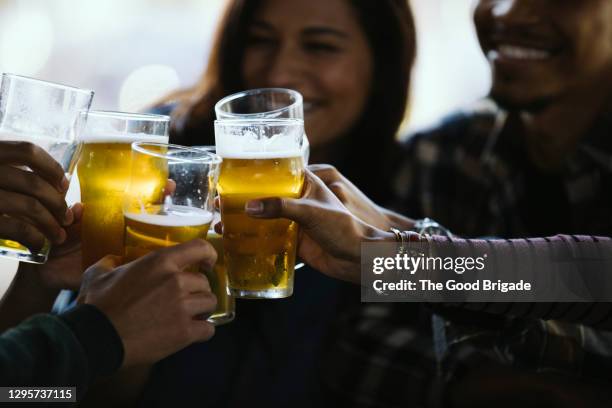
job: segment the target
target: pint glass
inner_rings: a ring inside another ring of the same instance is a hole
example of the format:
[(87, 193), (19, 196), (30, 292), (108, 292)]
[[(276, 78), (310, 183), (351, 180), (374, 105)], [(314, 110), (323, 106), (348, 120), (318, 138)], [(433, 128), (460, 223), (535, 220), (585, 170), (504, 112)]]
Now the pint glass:
[(220, 197), (224, 253), (229, 282), (230, 293), (236, 297), (257, 298), (282, 298), (292, 295), (298, 226), (293, 222), (285, 219), (265, 220), (252, 218), (245, 214), (245, 205), (248, 200), (274, 196), (296, 198), (300, 196), (304, 179), (303, 138), (303, 121), (299, 119), (250, 119), (246, 120), (215, 120), (215, 133), (217, 154), (223, 158), (218, 188)]
[[(123, 212), (125, 224), (124, 251), (127, 262), (141, 257), (154, 250), (183, 243), (195, 239), (206, 239), (209, 228), (213, 219), (215, 190), (218, 180), (221, 160), (217, 155), (198, 149), (166, 144), (145, 142), (136, 142), (132, 146), (131, 174), (125, 194)], [(198, 265), (193, 265), (189, 270), (195, 273), (200, 273)]]
[(106, 255), (123, 255), (123, 237), (124, 231), (123, 208), (123, 195), (129, 180), (131, 168), (131, 143), (138, 141), (168, 143), (168, 135), (169, 117), (165, 116), (99, 111), (91, 111), (82, 137), (83, 147), (77, 170), (81, 193), (81, 200), (84, 206), (81, 235), (82, 239), (82, 265), (84, 270)]
[[(69, 179), (78, 155), (79, 146), (78, 135), (87, 118), (86, 113), (89, 109), (93, 98), (93, 92), (29, 78), (7, 74), (3, 74), (0, 89), (0, 141), (25, 141), (38, 145), (49, 153), (63, 168)], [(19, 243), (0, 237), (0, 256), (32, 263), (46, 263), (50, 244), (46, 240), (44, 245), (39, 251), (31, 251)], [(82, 112), (86, 112), (83, 116), (78, 115)]]

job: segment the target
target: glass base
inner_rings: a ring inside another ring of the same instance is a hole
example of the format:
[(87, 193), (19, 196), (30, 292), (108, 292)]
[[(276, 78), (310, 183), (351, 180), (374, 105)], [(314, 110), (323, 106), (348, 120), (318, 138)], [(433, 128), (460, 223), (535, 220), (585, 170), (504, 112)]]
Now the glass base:
[(293, 288), (292, 287), (280, 289), (253, 290), (236, 289), (229, 287), (228, 289), (231, 296), (236, 298), (259, 299), (271, 299), (286, 298), (291, 296), (293, 292)]
[(5, 246), (0, 246), (0, 257), (12, 259), (22, 262), (37, 264), (42, 264), (46, 263), (48, 256), (48, 251), (49, 247), (46, 245), (44, 246), (40, 253), (35, 253), (33, 254), (28, 251), (15, 248), (8, 248)]
[(233, 321), (235, 317), (235, 312), (230, 312), (232, 313), (227, 313), (222, 315), (212, 316), (207, 319), (208, 322), (211, 323), (216, 326), (220, 326), (229, 323)]

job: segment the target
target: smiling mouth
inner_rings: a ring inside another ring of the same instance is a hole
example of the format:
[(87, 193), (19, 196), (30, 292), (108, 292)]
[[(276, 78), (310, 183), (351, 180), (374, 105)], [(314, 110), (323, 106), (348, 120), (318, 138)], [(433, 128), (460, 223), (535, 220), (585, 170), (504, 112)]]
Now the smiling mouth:
[(488, 51), (487, 56), (490, 61), (521, 62), (536, 62), (548, 60), (558, 55), (560, 51), (560, 47), (554, 48), (541, 45), (521, 44), (499, 41)]
[(508, 59), (523, 60), (543, 60), (551, 58), (554, 54), (550, 51), (531, 47), (515, 45), (505, 44), (501, 44), (497, 46), (496, 51), (500, 57)]

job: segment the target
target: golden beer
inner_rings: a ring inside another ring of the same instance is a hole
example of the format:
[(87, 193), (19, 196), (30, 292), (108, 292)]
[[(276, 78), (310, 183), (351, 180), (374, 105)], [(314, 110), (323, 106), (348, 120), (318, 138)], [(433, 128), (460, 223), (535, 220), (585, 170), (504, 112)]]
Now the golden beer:
[(123, 195), (130, 178), (131, 150), (131, 142), (139, 140), (147, 140), (167, 142), (167, 137), (160, 137), (139, 135), (129, 136), (121, 138), (89, 137), (85, 141), (77, 169), (81, 192), (81, 198), (84, 208), (82, 224), (82, 265), (84, 269), (90, 266), (106, 255), (123, 255), (123, 246), (124, 220), (122, 208), (123, 204)]
[(82, 265), (84, 270), (103, 257), (110, 254), (123, 255), (123, 221), (122, 204), (123, 194), (129, 178), (131, 149), (130, 143), (89, 143), (84, 145), (82, 155), (78, 165), (78, 171), (81, 193), (81, 200), (84, 206), (84, 214), (81, 233), (83, 243), (82, 250)]
[(208, 232), (207, 239), (214, 247), (218, 255), (217, 260), (212, 271), (205, 273), (208, 279), (212, 292), (217, 296), (217, 307), (215, 311), (211, 316), (209, 320), (213, 321), (217, 325), (230, 322), (234, 319), (235, 313), (235, 301), (233, 297), (228, 294), (228, 280), (224, 258), (222, 236), (218, 234), (212, 229)]
[(245, 205), (248, 200), (269, 197), (279, 197), (298, 198), (301, 194), (304, 177), (304, 161), (299, 151), (286, 154), (273, 153), (276, 157), (264, 154), (255, 154), (250, 157), (233, 158), (219, 153), (223, 158), (218, 187), (221, 200), (221, 211), (223, 223), (223, 241), (225, 260), (229, 281), (230, 293), (240, 297), (258, 297), (273, 298), (290, 296), (292, 292), (298, 228), (295, 222), (284, 219), (267, 220), (254, 218), (245, 214)]
[[(125, 213), (125, 252), (126, 261), (132, 261), (158, 249), (176, 245), (196, 239), (206, 239), (213, 216), (211, 212), (201, 209), (182, 206), (173, 206), (169, 208), (159, 206), (150, 208), (144, 213)], [(193, 266), (192, 272), (200, 271), (197, 266)]]
[[(104, 111), (89, 111), (86, 120), (86, 124), (81, 141), (83, 146), (77, 169), (79, 178), (82, 202), (84, 206), (82, 225), (82, 264), (84, 269), (108, 254), (123, 255), (123, 195), (130, 179), (131, 169), (131, 144), (136, 141), (167, 142), (169, 118), (166, 116)], [(152, 169), (156, 175), (163, 176), (159, 169)], [(151, 195), (155, 188), (150, 187)]]

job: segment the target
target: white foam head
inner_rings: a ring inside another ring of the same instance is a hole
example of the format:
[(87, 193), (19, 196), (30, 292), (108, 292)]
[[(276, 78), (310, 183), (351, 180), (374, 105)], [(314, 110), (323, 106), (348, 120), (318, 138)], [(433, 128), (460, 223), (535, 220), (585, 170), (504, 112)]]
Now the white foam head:
[(166, 136), (153, 135), (142, 133), (123, 133), (115, 131), (103, 132), (99, 131), (95, 132), (89, 132), (85, 130), (79, 139), (81, 142), (89, 144), (100, 143), (121, 143), (144, 142), (168, 143), (170, 137)]
[(18, 141), (29, 142), (40, 145), (45, 145), (53, 143), (65, 143), (70, 141), (63, 138), (58, 138), (47, 136), (42, 136), (35, 134), (36, 135), (12, 131), (7, 131), (0, 129), (0, 140), (5, 141)]
[(179, 206), (174, 206), (169, 209), (166, 215), (145, 213), (124, 213), (125, 217), (131, 220), (146, 224), (169, 227), (192, 227), (210, 224), (213, 218), (213, 213), (203, 209), (193, 207)]
[(107, 111), (90, 111), (87, 113), (83, 112), (79, 118), (85, 125), (81, 131), (79, 137), (79, 141), (86, 143), (117, 143), (150, 142), (168, 143), (168, 130), (170, 117), (169, 116)]
[(223, 158), (252, 159), (283, 158), (302, 156), (303, 134), (304, 136), (303, 121), (294, 119), (295, 120), (259, 121), (215, 121), (215, 137), (217, 154)]

